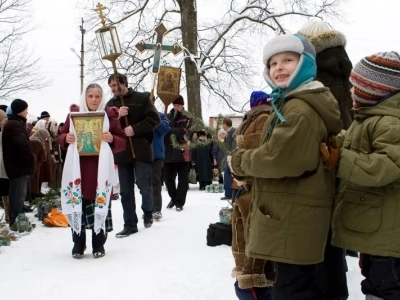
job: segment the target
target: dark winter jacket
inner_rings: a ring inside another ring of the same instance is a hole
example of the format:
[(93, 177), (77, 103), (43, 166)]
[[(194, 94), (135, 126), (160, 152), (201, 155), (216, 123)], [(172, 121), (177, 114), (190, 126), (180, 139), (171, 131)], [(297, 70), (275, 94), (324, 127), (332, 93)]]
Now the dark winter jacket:
[[(123, 129), (131, 125), (135, 135), (132, 137), (133, 145), (135, 151), (136, 159), (138, 160), (151, 162), (153, 159), (153, 148), (152, 150), (153, 133), (154, 129), (160, 124), (160, 118), (158, 112), (149, 98), (147, 94), (134, 91), (132, 88), (129, 88), (127, 94), (123, 96), (124, 105), (128, 107), (128, 116), (129, 124), (125, 124), (125, 117), (120, 117), (120, 122)], [(134, 162), (131, 152), (129, 137), (126, 137), (126, 150), (119, 153), (115, 153), (114, 158), (116, 163), (125, 162)], [(107, 102), (106, 107), (121, 107), (120, 97), (114, 97)]]
[(217, 162), (217, 166), (220, 170), (220, 172), (222, 171), (221, 168), (222, 162), (225, 160), (226, 152), (223, 145), (220, 145), (220, 142), (216, 141), (213, 142), (212, 152), (213, 160), (214, 158)]
[[(190, 118), (186, 115), (180, 112), (176, 112), (173, 108), (167, 116), (169, 122), (170, 127), (170, 131), (165, 137), (165, 156), (164, 163), (177, 162), (190, 162), (190, 151), (186, 141), (189, 137), (190, 133), (189, 130), (192, 122)], [(177, 145), (173, 145), (174, 140)], [(173, 135), (176, 138), (172, 138)], [(179, 147), (176, 146), (179, 145)]]
[(159, 115), (161, 119), (161, 122), (155, 130), (154, 129), (153, 136), (153, 146), (154, 160), (164, 160), (165, 156), (165, 152), (164, 137), (169, 131), (170, 130), (169, 123), (167, 118), (164, 113), (159, 112)]
[(198, 176), (198, 182), (207, 182), (212, 183), (212, 177), (213, 158), (212, 153), (213, 141), (204, 141), (198, 140), (196, 147), (191, 151), (191, 160), (193, 165), (195, 165), (196, 172)]
[(12, 179), (28, 175), (30, 176), (34, 174), (35, 166), (35, 159), (26, 128), (26, 119), (18, 115), (10, 114), (12, 115), (8, 115), (8, 121), (4, 126), (2, 132), (3, 132), (2, 137), (3, 157), (6, 171), (8, 178)]
[(225, 143), (228, 151), (231, 151), (236, 148), (236, 143), (233, 136), (236, 130), (235, 128), (231, 127), (227, 130), (227, 131), (225, 139)]
[[(99, 156), (80, 156), (80, 164), (82, 184), (82, 197), (86, 200), (94, 200), (96, 196), (97, 179)], [(113, 136), (113, 142), (109, 144), (111, 149), (114, 154), (125, 150), (127, 145), (125, 134), (120, 125), (118, 118), (118, 110), (115, 108), (106, 108), (105, 111), (109, 119), (109, 131)], [(70, 117), (68, 115), (64, 125), (61, 129), (57, 140), (59, 143), (62, 149), (67, 150), (69, 145), (66, 141), (66, 136), (69, 132), (70, 122)]]
[(316, 50), (317, 72), (316, 80), (320, 81), (327, 87), (328, 87), (338, 102), (344, 130), (345, 129), (349, 128), (353, 120), (352, 106), (352, 102), (350, 90), (352, 86), (349, 79), (352, 68), (352, 64), (345, 50), (346, 38), (341, 32), (335, 31), (328, 31), (314, 37), (310, 38), (311, 43), (313, 44)]

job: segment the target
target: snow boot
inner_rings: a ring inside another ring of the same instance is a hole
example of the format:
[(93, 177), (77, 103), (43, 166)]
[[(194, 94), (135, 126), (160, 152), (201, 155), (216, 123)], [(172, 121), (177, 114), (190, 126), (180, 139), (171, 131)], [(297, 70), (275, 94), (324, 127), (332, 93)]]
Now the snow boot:
[(153, 222), (153, 214), (151, 213), (149, 214), (145, 214), (144, 217), (144, 227), (146, 228), (150, 228), (152, 226)]
[(157, 221), (159, 221), (163, 216), (161, 212), (154, 212), (153, 215), (153, 219)]
[(92, 251), (94, 258), (100, 258), (104, 256), (105, 256), (105, 252), (104, 245), (107, 239), (107, 233), (103, 233), (105, 232), (102, 230), (97, 234), (92, 229)]
[(72, 251), (72, 257), (76, 259), (78, 259), (82, 258), (86, 249), (86, 231), (83, 227), (79, 236), (75, 231), (72, 235), (74, 244)]

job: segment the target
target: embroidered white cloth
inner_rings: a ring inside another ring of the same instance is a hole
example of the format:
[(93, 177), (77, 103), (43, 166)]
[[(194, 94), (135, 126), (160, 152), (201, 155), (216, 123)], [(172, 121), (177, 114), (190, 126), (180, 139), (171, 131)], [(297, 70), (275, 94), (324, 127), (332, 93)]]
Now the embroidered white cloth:
[[(80, 234), (82, 226), (82, 193), (81, 184), (80, 159), (77, 142), (69, 145), (63, 170), (61, 198), (62, 210), (66, 216), (69, 224), (74, 232)], [(107, 216), (112, 187), (117, 181), (114, 168), (114, 160), (112, 151), (108, 142), (102, 141), (99, 154), (99, 159), (97, 179), (96, 197), (95, 202), (94, 230), (97, 235), (102, 229), (105, 233), (105, 223)], [(105, 113), (103, 123), (103, 132), (109, 131), (109, 120)], [(76, 133), (71, 117), (69, 132), (74, 134), (77, 141)], [(75, 116), (81, 113), (74, 113)]]

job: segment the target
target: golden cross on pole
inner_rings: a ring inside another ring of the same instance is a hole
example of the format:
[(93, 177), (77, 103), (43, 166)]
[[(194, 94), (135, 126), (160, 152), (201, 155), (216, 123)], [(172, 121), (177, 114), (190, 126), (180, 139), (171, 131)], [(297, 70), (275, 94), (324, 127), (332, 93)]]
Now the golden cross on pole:
[(103, 13), (103, 9), (104, 10), (108, 8), (104, 6), (100, 3), (99, 2), (96, 6), (96, 9), (93, 10), (99, 14), (99, 18), (101, 19), (101, 24), (102, 22), (103, 27), (106, 27), (106, 22), (105, 17)]

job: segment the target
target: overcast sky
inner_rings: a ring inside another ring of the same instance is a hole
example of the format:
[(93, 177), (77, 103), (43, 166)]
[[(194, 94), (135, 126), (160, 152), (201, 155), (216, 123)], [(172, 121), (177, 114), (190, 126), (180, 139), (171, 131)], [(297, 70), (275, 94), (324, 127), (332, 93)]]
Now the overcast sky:
[[(75, 0), (59, 0), (55, 1), (33, 0), (35, 11), (35, 21), (39, 24), (39, 28), (27, 36), (27, 42), (34, 48), (35, 54), (42, 57), (42, 71), (53, 81), (52, 85), (42, 90), (25, 94), (15, 95), (15, 98), (20, 97), (27, 100), (29, 104), (29, 113), (39, 115), (41, 111), (46, 110), (59, 122), (63, 122), (68, 112), (69, 105), (73, 103), (79, 103), (80, 91), (80, 59), (69, 48), (75, 48), (79, 56), (81, 35), (79, 29), (82, 12), (74, 8)], [(348, 0), (346, 5), (343, 9), (345, 13), (343, 18), (345, 22), (336, 21), (330, 24), (337, 30), (341, 31), (346, 35), (348, 42), (346, 49), (354, 65), (363, 57), (377, 52), (394, 50), (400, 52), (400, 36), (395, 26), (400, 8), (400, 1), (392, 0)], [(221, 106), (217, 108), (203, 105), (203, 115), (205, 119), (216, 111), (221, 111)], [(262, 67), (261, 61), (262, 44), (259, 49), (254, 50), (260, 54), (260, 66), (259, 87), (266, 87), (261, 73)], [(291, 27), (294, 33), (303, 25)], [(104, 87), (108, 93), (107, 82), (99, 82)], [(225, 108), (223, 113), (230, 113), (229, 109)], [(199, 4), (199, 15), (203, 13)], [(85, 74), (87, 79), (91, 74)], [(245, 92), (250, 95), (251, 91)], [(248, 100), (244, 98), (243, 103)]]

